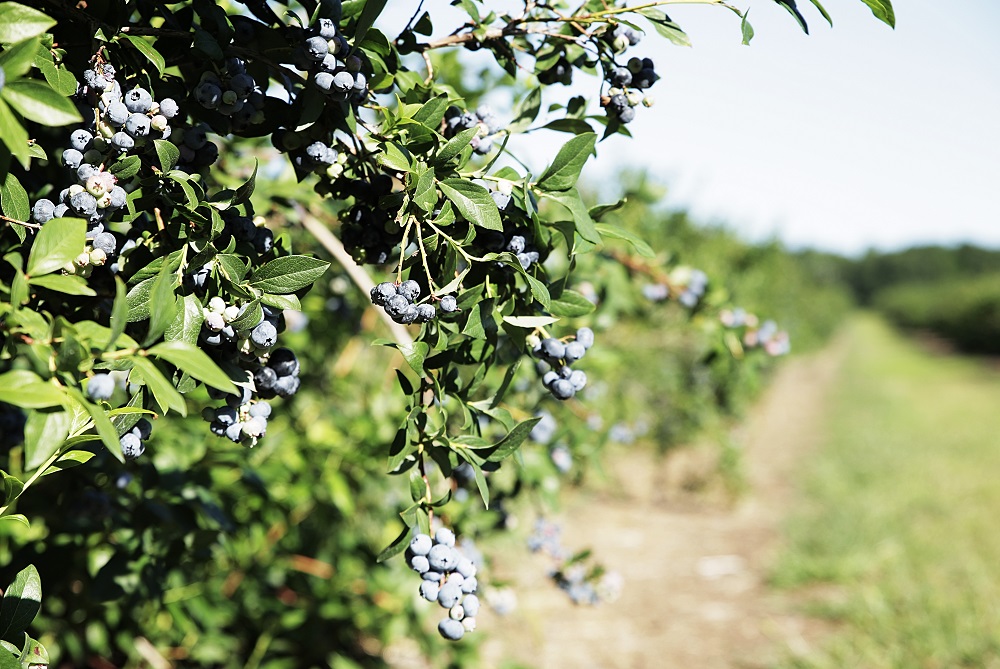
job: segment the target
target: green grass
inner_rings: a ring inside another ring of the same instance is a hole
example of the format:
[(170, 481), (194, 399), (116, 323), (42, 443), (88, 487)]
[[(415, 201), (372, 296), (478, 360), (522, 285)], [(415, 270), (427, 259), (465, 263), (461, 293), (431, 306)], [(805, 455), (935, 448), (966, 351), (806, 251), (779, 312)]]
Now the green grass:
[(814, 600), (809, 612), (842, 623), (818, 655), (788, 660), (788, 667), (929, 669), (961, 667), (1000, 668), (1000, 373), (980, 360), (933, 356), (867, 315), (850, 324), (851, 349), (830, 400), (823, 447), (807, 465), (802, 485), (806, 502), (789, 524), (789, 545), (772, 576), (776, 586), (793, 587), (821, 583), (835, 586), (820, 589), (827, 595)]

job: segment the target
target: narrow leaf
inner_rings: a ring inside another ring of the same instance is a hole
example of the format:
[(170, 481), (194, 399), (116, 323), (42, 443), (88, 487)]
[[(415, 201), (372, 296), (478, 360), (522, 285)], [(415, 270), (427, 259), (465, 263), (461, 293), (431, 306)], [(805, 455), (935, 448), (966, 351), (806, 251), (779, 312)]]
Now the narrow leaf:
[(48, 84), (38, 81), (21, 79), (17, 81), (11, 82), (3, 89), (3, 94), (6, 100), (12, 107), (24, 116), (36, 122), (49, 126), (61, 126), (79, 122), (83, 120), (73, 103), (67, 98), (54, 91)]

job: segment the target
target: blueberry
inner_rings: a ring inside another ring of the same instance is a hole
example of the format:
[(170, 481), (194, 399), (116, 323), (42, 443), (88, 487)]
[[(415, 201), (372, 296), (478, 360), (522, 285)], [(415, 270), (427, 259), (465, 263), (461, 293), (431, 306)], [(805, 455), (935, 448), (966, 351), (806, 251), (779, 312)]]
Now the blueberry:
[(458, 554), (452, 547), (442, 544), (435, 544), (430, 550), (428, 554), (428, 558), (431, 568), (435, 571), (444, 572), (452, 570), (458, 562)]
[(478, 582), (476, 576), (466, 577), (462, 583), (460, 588), (463, 594), (472, 594), (476, 592), (478, 586)]
[(456, 604), (462, 599), (462, 594), (460, 584), (456, 583), (449, 579), (440, 589), (437, 600), (442, 607), (449, 609)]
[(593, 344), (595, 339), (593, 330), (588, 327), (580, 327), (576, 333), (576, 341), (582, 344), (588, 350)]
[(265, 417), (253, 416), (243, 423), (243, 433), (250, 437), (262, 437), (266, 431), (267, 421)]
[(462, 607), (466, 617), (474, 617), (479, 613), (480, 603), (478, 597), (473, 594), (467, 594), (462, 600)]
[(430, 580), (422, 580), (420, 587), (420, 593), (423, 598), (429, 601), (437, 601), (440, 588), (438, 583)]
[(165, 98), (159, 102), (159, 110), (162, 115), (168, 119), (174, 118), (179, 113), (179, 107), (176, 101), (171, 98)]
[(93, 138), (93, 134), (85, 129), (81, 128), (76, 130), (71, 134), (70, 141), (71, 147), (78, 151), (83, 152), (87, 150)]
[(626, 107), (617, 113), (618, 121), (624, 124), (630, 123), (635, 117), (635, 112), (634, 108), (630, 107)]
[(264, 391), (273, 389), (278, 379), (278, 375), (274, 368), (266, 366), (260, 368), (254, 372), (254, 380), (257, 391)]
[(442, 297), (439, 304), (441, 311), (448, 313), (453, 312), (457, 310), (457, 301), (455, 297), (450, 295), (445, 295), (447, 296)]
[(346, 92), (351, 90), (354, 86), (354, 75), (347, 71), (341, 71), (334, 75), (334, 78), (332, 88), (341, 92)]
[(554, 381), (549, 388), (552, 394), (556, 399), (565, 400), (572, 398), (576, 394), (572, 384), (569, 380), (560, 378)]
[(222, 90), (218, 85), (210, 81), (204, 81), (195, 88), (194, 93), (195, 100), (204, 107), (208, 109), (216, 109), (222, 102)]
[(565, 344), (558, 339), (549, 337), (545, 339), (541, 342), (541, 351), (544, 356), (553, 360), (558, 360), (563, 358), (565, 354)]
[(284, 348), (278, 348), (271, 352), (268, 363), (268, 366), (272, 367), (279, 377), (292, 376), (297, 376), (299, 372), (299, 363), (295, 355), (290, 349)]
[(575, 392), (579, 392), (585, 387), (587, 380), (586, 373), (581, 370), (574, 370), (568, 380), (572, 386)]
[(573, 341), (566, 344), (565, 349), (564, 358), (567, 364), (571, 364), (584, 357), (586, 350), (585, 346), (580, 341)]
[(278, 396), (285, 398), (290, 397), (296, 393), (300, 386), (300, 379), (296, 376), (284, 376), (279, 378), (275, 384), (274, 390)]
[(144, 440), (150, 437), (152, 429), (151, 423), (146, 418), (140, 418), (133, 427), (132, 432)]
[(455, 641), (459, 640), (464, 636), (465, 628), (461, 622), (450, 618), (446, 618), (441, 620), (438, 626), (439, 633), (446, 639)]
[(467, 579), (473, 577), (476, 572), (476, 568), (472, 561), (463, 556), (459, 560), (455, 568), (456, 572), (460, 574)]
[(416, 305), (417, 316), (417, 320), (421, 322), (430, 322), (436, 317), (437, 313), (433, 305), (426, 303), (424, 304)]
[(130, 432), (123, 435), (120, 439), (120, 444), (123, 455), (126, 459), (135, 459), (142, 455), (144, 451), (144, 446), (140, 438)]
[(520, 235), (513, 235), (510, 239), (507, 244), (506, 250), (516, 254), (524, 253), (526, 241), (524, 237)]
[(125, 132), (119, 131), (112, 136), (111, 141), (113, 146), (121, 150), (131, 150), (134, 146), (134, 140), (130, 135)]
[(96, 212), (97, 204), (96, 198), (88, 192), (83, 191), (70, 195), (70, 205), (77, 214), (88, 217)]
[(95, 249), (99, 248), (104, 251), (106, 255), (110, 256), (115, 253), (117, 246), (117, 240), (113, 234), (108, 232), (101, 232), (95, 236), (92, 245)]
[(632, 73), (627, 67), (616, 67), (609, 73), (608, 78), (612, 86), (619, 87), (628, 86), (632, 81)]
[(415, 305), (409, 304), (393, 319), (397, 322), (403, 324), (410, 324), (418, 320), (419, 312)]
[(111, 190), (109, 194), (110, 198), (109, 208), (117, 209), (125, 206), (127, 198), (127, 192), (120, 186), (115, 185)]
[(492, 191), (490, 194), (495, 203), (500, 211), (505, 210), (510, 203), (512, 197), (508, 194), (504, 194), (499, 191)]
[(133, 113), (127, 119), (124, 126), (126, 132), (135, 139), (148, 136), (150, 132), (151, 126), (150, 120), (146, 115), (138, 113)]
[(330, 91), (334, 82), (334, 75), (328, 72), (321, 72), (316, 74), (313, 80), (317, 87), (326, 92)]
[(150, 110), (152, 103), (152, 98), (149, 92), (142, 88), (135, 88), (125, 93), (123, 100), (124, 104), (129, 111), (133, 113), (139, 113), (144, 114)]
[(409, 549), (413, 554), (425, 556), (430, 552), (432, 545), (432, 538), (428, 535), (423, 533), (419, 533), (410, 540)]
[(455, 540), (456, 538), (454, 533), (450, 528), (442, 527), (435, 532), (434, 539), (435, 543), (451, 547), (455, 546)]
[(266, 402), (261, 401), (253, 404), (249, 410), (249, 415), (254, 417), (269, 418), (272, 412), (272, 407)]
[(77, 169), (83, 161), (84, 157), (80, 150), (73, 148), (64, 150), (62, 156), (63, 164), (70, 169)]
[(304, 46), (308, 59), (315, 61), (322, 61), (329, 51), (328, 40), (320, 36), (315, 36), (307, 39)]
[(115, 384), (113, 379), (109, 374), (103, 373), (96, 375), (89, 380), (86, 391), (89, 397), (94, 400), (109, 400), (115, 390)]
[(270, 322), (265, 320), (252, 330), (250, 338), (257, 347), (267, 349), (272, 348), (277, 342), (277, 331), (274, 325)]
[(240, 73), (230, 79), (229, 84), (229, 89), (236, 93), (238, 97), (245, 100), (254, 89), (256, 85), (253, 77), (245, 73)]
[(337, 34), (337, 29), (336, 24), (333, 20), (326, 18), (321, 18), (318, 20), (317, 27), (319, 32), (319, 36), (326, 40), (331, 40), (335, 38)]
[(412, 555), (409, 561), (410, 568), (421, 574), (430, 570), (428, 558), (424, 555)]
[(105, 112), (105, 118), (110, 125), (117, 127), (124, 125), (130, 115), (130, 112), (124, 103), (119, 101), (115, 101), (110, 104)]
[(560, 378), (558, 373), (550, 370), (544, 374), (542, 378), (542, 382), (543, 386), (547, 388), (554, 382)]
[(32, 206), (32, 218), (35, 223), (43, 224), (54, 217), (55, 206), (53, 202), (47, 199), (40, 199)]
[(372, 303), (377, 306), (385, 306), (388, 300), (397, 294), (396, 289), (394, 284), (390, 282), (382, 282), (373, 287), (370, 293)]
[(243, 434), (243, 423), (237, 422), (230, 425), (225, 428), (225, 436), (235, 443), (241, 441)]
[(419, 284), (415, 281), (411, 279), (400, 284), (397, 289), (397, 293), (401, 295), (411, 302), (417, 299), (420, 295), (421, 290)]

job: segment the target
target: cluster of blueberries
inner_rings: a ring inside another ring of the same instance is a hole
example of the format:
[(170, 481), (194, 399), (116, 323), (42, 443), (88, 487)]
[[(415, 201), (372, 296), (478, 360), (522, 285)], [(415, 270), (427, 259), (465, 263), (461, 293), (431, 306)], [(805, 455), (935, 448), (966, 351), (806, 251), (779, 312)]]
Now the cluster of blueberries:
[(264, 94), (257, 90), (257, 85), (252, 75), (247, 72), (245, 62), (239, 58), (228, 58), (221, 73), (210, 71), (203, 73), (198, 84), (193, 91), (193, 98), (205, 109), (213, 110), (230, 118), (237, 127), (243, 127), (264, 122)]
[(404, 229), (395, 221), (391, 212), (379, 205), (379, 199), (391, 193), (393, 186), (392, 178), (385, 174), (379, 174), (370, 179), (352, 178), (348, 175), (343, 175), (334, 183), (339, 189), (336, 194), (340, 198), (354, 197), (355, 204), (341, 216), (341, 239), (346, 248), (358, 263), (385, 264), (391, 259), (393, 248), (401, 243)]
[(620, 594), (624, 579), (617, 572), (594, 569), (589, 570), (581, 563), (571, 558), (571, 552), (563, 546), (561, 539), (561, 526), (542, 517), (536, 520), (532, 533), (527, 540), (527, 546), (533, 553), (542, 553), (551, 557), (558, 566), (549, 572), (550, 577), (560, 589), (566, 593), (575, 605), (595, 605), (616, 599)]
[(542, 383), (557, 400), (568, 400), (585, 387), (587, 380), (585, 372), (572, 369), (571, 365), (583, 358), (587, 351), (594, 344), (594, 333), (589, 327), (581, 327), (577, 331), (573, 340), (567, 342), (551, 337), (539, 340), (533, 347), (532, 353), (543, 362), (540, 368), (543, 372)]
[[(168, 122), (178, 114), (179, 108), (174, 99), (166, 98), (158, 102), (154, 100), (150, 92), (140, 87), (125, 91), (117, 80), (115, 67), (108, 62), (84, 71), (84, 85), (78, 93), (100, 111), (96, 126), (95, 139), (99, 139), (94, 148), (100, 155), (112, 148), (118, 151), (127, 151), (144, 145), (154, 139), (167, 139), (173, 132)], [(97, 155), (95, 160), (83, 153), (82, 161), (94, 164), (99, 163), (101, 156)], [(64, 161), (69, 163), (64, 152)]]
[[(402, 282), (398, 286), (391, 282), (382, 282), (373, 287), (370, 292), (371, 301), (374, 305), (382, 307), (392, 320), (398, 323), (407, 324), (418, 322), (428, 322), (434, 320), (437, 315), (437, 309), (430, 303), (416, 304), (421, 292), (421, 288), (417, 282), (411, 279)], [(440, 299), (439, 305), (442, 312), (449, 313), (457, 311), (457, 301), (454, 296), (446, 295)]]
[(478, 127), (479, 130), (470, 143), (476, 153), (482, 155), (488, 154), (493, 147), (494, 138), (502, 129), (502, 125), (491, 108), (487, 105), (481, 105), (474, 111), (464, 111), (456, 106), (450, 106), (446, 111), (444, 119), (444, 136), (450, 138), (467, 129)]
[[(534, 247), (529, 244), (530, 235), (526, 229), (515, 228), (508, 232), (491, 231), (480, 231), (477, 239), (486, 250), (492, 252), (508, 252), (513, 253), (523, 269), (527, 270), (540, 259), (540, 254)], [(502, 213), (510, 202), (510, 196), (494, 191), (494, 201), (498, 201), (498, 206)], [(503, 262), (497, 265), (503, 267)]]
[(775, 357), (788, 354), (790, 350), (790, 339), (787, 332), (778, 330), (777, 324), (772, 320), (765, 320), (757, 330), (750, 330), (744, 334), (744, 344), (750, 347), (760, 346), (770, 356)]
[(688, 308), (694, 308), (704, 295), (708, 284), (708, 277), (706, 273), (697, 269), (690, 270), (683, 292), (677, 297), (679, 303)]
[(446, 639), (459, 640), (468, 632), (475, 631), (480, 602), (476, 594), (478, 586), (476, 565), (455, 546), (455, 533), (449, 529), (442, 527), (437, 530), (433, 537), (423, 533), (416, 534), (412, 539), (406, 552), (408, 566), (421, 575), (420, 596), (427, 600), (438, 603), (448, 611), (448, 617), (441, 620), (438, 626), (439, 633)]
[[(146, 418), (140, 418), (130, 430), (122, 435), (119, 440), (122, 452), (126, 459), (135, 460), (145, 452), (145, 442), (151, 434), (152, 426)], [(87, 381), (86, 393), (89, 398), (95, 401), (108, 401), (112, 396), (116, 387), (116, 383), (113, 377), (107, 373), (97, 373)]]
[(642, 105), (647, 106), (652, 106), (652, 98), (645, 95), (644, 90), (650, 88), (659, 78), (654, 69), (654, 62), (649, 58), (641, 58), (634, 57), (629, 59), (626, 67), (614, 67), (608, 71), (606, 77), (611, 85), (608, 91), (608, 99), (605, 106), (608, 115), (614, 117), (621, 123), (630, 123), (635, 117), (635, 107)]
[(552, 85), (557, 83), (565, 85), (570, 85), (572, 81), (573, 66), (565, 56), (560, 56), (552, 66), (538, 73), (538, 79), (541, 84), (546, 85)]
[(310, 172), (325, 173), (329, 176), (334, 177), (338, 176), (342, 170), (343, 161), (335, 147), (322, 141), (315, 141), (304, 147), (293, 150), (289, 152), (290, 159), (297, 170), (304, 173)]
[(321, 90), (337, 100), (364, 100), (368, 93), (368, 81), (362, 70), (363, 62), (359, 56), (352, 53), (350, 45), (342, 35), (338, 34), (337, 25), (332, 19), (322, 18), (305, 33), (306, 38), (301, 42), (297, 65), (302, 69), (310, 72), (313, 83)]
[(210, 431), (217, 436), (226, 437), (236, 443), (245, 442), (253, 444), (266, 433), (268, 419), (271, 414), (271, 406), (267, 401), (248, 402), (244, 404), (239, 404), (243, 397), (230, 394), (227, 399), (227, 405), (219, 407), (206, 407), (202, 413), (202, 418), (210, 423)]

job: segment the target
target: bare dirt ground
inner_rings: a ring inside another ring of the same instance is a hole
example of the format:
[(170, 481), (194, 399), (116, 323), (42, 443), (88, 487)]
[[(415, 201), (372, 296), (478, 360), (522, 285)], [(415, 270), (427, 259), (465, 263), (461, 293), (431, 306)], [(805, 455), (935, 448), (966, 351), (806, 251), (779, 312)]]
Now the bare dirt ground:
[(780, 546), (782, 524), (797, 503), (796, 471), (816, 445), (827, 393), (847, 345), (843, 337), (822, 352), (786, 362), (734, 438), (743, 449), (748, 491), (732, 505), (679, 492), (706, 467), (707, 449), (692, 447), (663, 460), (647, 452), (627, 452), (616, 458), (612, 475), (617, 484), (599, 492), (582, 492), (571, 495), (557, 519), (563, 524), (563, 544), (572, 549), (592, 547), (597, 560), (624, 575), (625, 585), (619, 600), (596, 607), (575, 606), (544, 577), (548, 563), (543, 555), (496, 565), (493, 577), (508, 578), (517, 585), (518, 610), (500, 620), (486, 613), (479, 623), (492, 634), (483, 646), (486, 669), (517, 663), (548, 669), (640, 669), (653, 668), (742, 669), (767, 667), (788, 654), (809, 654), (827, 631), (822, 623), (802, 615), (793, 595), (769, 589), (765, 579)]

